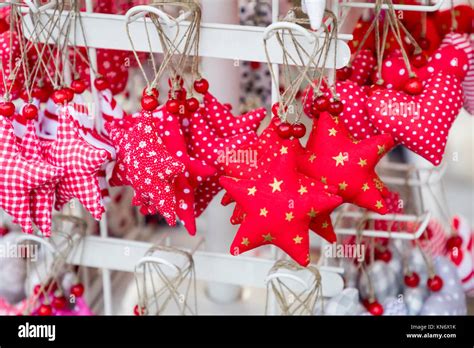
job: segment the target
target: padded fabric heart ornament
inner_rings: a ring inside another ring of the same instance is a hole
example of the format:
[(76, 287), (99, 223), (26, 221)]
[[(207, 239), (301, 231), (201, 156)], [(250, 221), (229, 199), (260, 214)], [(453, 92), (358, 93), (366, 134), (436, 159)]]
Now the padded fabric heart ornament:
[[(448, 74), (452, 74), (463, 80), (468, 72), (469, 69), (468, 54), (459, 47), (450, 44), (439, 48), (430, 57), (427, 64), (419, 69), (411, 67), (415, 74), (423, 81), (429, 78), (434, 74), (442, 72)], [(403, 90), (405, 83), (409, 80), (409, 75), (402, 57), (400, 53), (395, 53), (384, 60), (382, 67), (382, 78), (387, 89)]]
[(412, 151), (423, 157), (435, 165), (439, 165), (443, 157), (449, 131), (462, 105), (462, 96), (461, 81), (456, 76), (440, 73), (427, 80), (423, 91), (420, 95), (414, 96), (398, 91), (388, 90), (378, 90), (370, 97), (367, 103), (368, 111), (373, 124), (380, 132), (391, 134), (396, 142), (404, 145)]
[(455, 48), (463, 50), (466, 53), (468, 61), (468, 70), (466, 74), (465, 78), (463, 82), (463, 88), (465, 100), (464, 101), (464, 108), (472, 115), (474, 115), (474, 39), (469, 39), (468, 34), (460, 34), (451, 32), (447, 34), (444, 38), (442, 42), (441, 47), (450, 46), (454, 46)]

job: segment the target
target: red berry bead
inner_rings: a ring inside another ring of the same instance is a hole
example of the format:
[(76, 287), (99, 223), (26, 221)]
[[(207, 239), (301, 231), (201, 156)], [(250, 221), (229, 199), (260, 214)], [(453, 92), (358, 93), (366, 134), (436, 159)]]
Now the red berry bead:
[(323, 96), (319, 96), (314, 100), (313, 104), (314, 103), (316, 108), (319, 112), (323, 112), (328, 110), (330, 103), (329, 99), (326, 96), (322, 95)]
[(36, 119), (36, 118), (38, 115), (38, 109), (35, 105), (31, 104), (28, 104), (24, 106), (22, 110), (22, 114), (27, 120), (31, 120)]
[(448, 250), (451, 250), (455, 248), (460, 248), (462, 244), (462, 239), (460, 236), (456, 235), (457, 236), (453, 236), (448, 239), (446, 244)]
[(279, 127), (279, 126), (282, 122), (280, 118), (278, 117), (272, 117), (271, 122), (273, 123), (275, 127)]
[(2, 102), (0, 102), (0, 114), (1, 116), (10, 117), (14, 115), (15, 111), (15, 106), (12, 102), (6, 101)]
[(86, 83), (82, 80), (79, 79), (77, 80), (72, 81), (71, 85), (71, 89), (77, 94), (81, 94), (85, 91), (87, 87)]
[(414, 288), (418, 286), (420, 282), (420, 278), (418, 274), (416, 272), (412, 272), (407, 274), (404, 276), (404, 281), (405, 285), (409, 287)]
[(157, 99), (159, 98), (159, 93), (158, 89), (154, 88), (148, 88), (146, 87), (143, 89), (142, 96), (148, 95), (153, 96)]
[(64, 89), (61, 89), (54, 91), (51, 97), (53, 101), (57, 104), (65, 104), (67, 100), (68, 96), (66, 91)]
[(66, 297), (62, 295), (60, 296), (54, 296), (51, 304), (54, 309), (62, 310), (63, 309), (67, 306), (67, 299), (65, 298)]
[(158, 106), (159, 105), (158, 101), (154, 96), (150, 95), (146, 95), (141, 98), (141, 105), (143, 109), (147, 111), (151, 111), (155, 110)]
[(166, 109), (167, 107), (168, 112), (175, 114), (177, 114), (180, 110), (180, 105), (179, 101), (178, 101), (174, 99), (169, 99), (166, 104)]
[(298, 123), (292, 125), (292, 136), (296, 138), (301, 138), (305, 135), (306, 131), (306, 128), (304, 124)]
[(341, 101), (337, 100), (335, 100), (329, 104), (328, 111), (332, 116), (337, 116), (341, 114), (344, 108), (344, 107)]
[(346, 80), (351, 77), (352, 72), (352, 68), (347, 66), (346, 67), (336, 70), (336, 75), (337, 79), (342, 81)]
[(209, 84), (207, 80), (205, 79), (201, 79), (194, 82), (194, 89), (199, 93), (204, 94), (208, 91), (209, 87)]
[(290, 124), (286, 122), (282, 122), (278, 127), (277, 129), (277, 133), (281, 138), (285, 139), (289, 139), (292, 135), (292, 128)]
[(66, 102), (71, 102), (74, 98), (74, 91), (70, 88), (66, 88), (68, 87), (64, 88), (63, 89), (66, 96)]
[(416, 68), (420, 68), (426, 65), (428, 61), (427, 60), (426, 55), (422, 53), (418, 54), (417, 54), (412, 57), (411, 62)]
[(33, 291), (34, 295), (39, 295), (41, 292), (41, 284), (38, 284), (34, 286)]
[(39, 316), (51, 316), (52, 314), (52, 307), (49, 305), (45, 304), (41, 304), (37, 311), (37, 312)]
[(84, 286), (80, 283), (76, 284), (71, 287), (70, 293), (76, 297), (81, 297), (83, 295), (84, 291)]
[(273, 116), (276, 116), (274, 117), (278, 118), (278, 114), (279, 102), (277, 102), (273, 104), (271, 108)]
[(428, 279), (427, 281), (427, 285), (430, 290), (434, 292), (440, 291), (443, 286), (443, 280), (438, 275), (434, 275), (434, 276)]
[(230, 103), (224, 103), (223, 105), (228, 111), (232, 111), (233, 107)]
[(260, 68), (261, 64), (260, 62), (255, 61), (251, 61), (250, 64), (250, 66), (252, 70), (256, 70)]
[(107, 80), (105, 78), (101, 77), (95, 79), (94, 84), (95, 88), (99, 91), (102, 91), (108, 88), (109, 88), (109, 84)]
[(430, 42), (429, 40), (425, 38), (421, 38), (418, 43), (418, 44), (422, 50), (428, 50), (430, 47)]
[(186, 100), (186, 110), (190, 112), (195, 112), (199, 107), (199, 101), (195, 98), (193, 97)]
[(386, 249), (384, 250), (376, 253), (376, 259), (379, 260), (380, 260), (386, 263), (390, 262), (392, 258), (392, 254), (390, 250)]
[(375, 316), (380, 316), (384, 313), (384, 309), (383, 307), (378, 301), (374, 300), (374, 301), (368, 303), (367, 307), (368, 312)]
[(416, 77), (412, 77), (405, 83), (404, 87), (404, 91), (409, 94), (413, 95), (417, 95), (421, 93), (423, 90), (423, 85), (421, 81)]
[(133, 311), (135, 316), (140, 316), (145, 314), (145, 308), (142, 307), (138, 305), (135, 305)]

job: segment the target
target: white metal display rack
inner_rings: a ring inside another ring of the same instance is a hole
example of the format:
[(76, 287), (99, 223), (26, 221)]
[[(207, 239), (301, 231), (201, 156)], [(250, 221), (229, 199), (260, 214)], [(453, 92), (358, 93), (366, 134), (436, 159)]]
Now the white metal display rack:
[[(73, 253), (69, 263), (102, 269), (103, 283), (104, 309), (105, 314), (112, 314), (112, 301), (110, 275), (111, 270), (133, 272), (136, 264), (152, 245), (150, 243), (107, 237), (106, 222), (101, 221), (101, 236), (87, 236), (78, 247), (82, 251)], [(264, 28), (260, 27), (207, 23), (201, 25), (201, 34), (199, 54), (204, 57), (266, 62), (263, 41)], [(275, 260), (243, 256), (236, 257), (228, 254), (202, 251), (198, 250), (193, 254), (197, 279), (243, 286), (264, 287), (266, 277)], [(95, 64), (95, 49), (101, 48), (112, 49), (131, 50), (130, 44), (125, 29), (126, 16), (98, 14), (92, 13), (92, 0), (87, 0), (87, 13), (82, 14), (86, 40), (79, 33), (71, 35), (78, 46), (88, 46), (92, 60), (91, 64)], [(332, 297), (342, 290), (343, 284), (340, 268), (320, 266), (323, 296)], [(350, 51), (346, 43), (353, 35), (341, 34), (338, 37), (336, 69), (345, 66), (350, 59)], [(272, 64), (282, 64), (282, 57), (279, 45), (270, 39), (268, 48)], [(143, 21), (147, 19), (140, 18), (129, 25), (131, 36), (135, 38), (145, 37)], [(429, 214), (424, 214), (419, 231), (414, 235), (399, 237), (413, 239), (420, 234), (428, 222)], [(408, 221), (420, 221), (420, 217), (412, 216), (389, 216), (388, 219)], [(46, 6), (38, 10), (39, 16), (46, 21), (53, 12)], [(137, 40), (135, 46), (138, 51), (149, 51), (148, 44), (143, 40)], [(33, 28), (31, 14), (26, 8), (24, 22), (29, 29)], [(154, 52), (161, 52), (159, 40), (150, 33)], [(273, 19), (277, 20), (279, 9), (277, 0), (272, 0)], [(338, 1), (333, 1), (331, 8), (334, 13), (338, 13), (339, 5)], [(386, 236), (378, 231), (365, 231), (371, 236)], [(310, 47), (300, 34), (300, 42), (303, 47)], [(355, 230), (335, 231), (345, 234), (354, 234)], [(277, 90), (272, 88), (272, 100), (276, 99)], [(327, 68), (334, 68), (334, 62), (329, 62)], [(23, 30), (26, 35), (32, 30)], [(344, 1), (343, 6), (351, 5)], [(189, 24), (181, 22), (182, 27)], [(66, 12), (60, 16), (65, 18)]]

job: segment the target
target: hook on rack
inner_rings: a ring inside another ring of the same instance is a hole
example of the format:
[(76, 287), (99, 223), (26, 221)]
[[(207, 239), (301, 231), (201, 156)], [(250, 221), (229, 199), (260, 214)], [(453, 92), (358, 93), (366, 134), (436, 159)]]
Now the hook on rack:
[(25, 3), (29, 8), (32, 12), (36, 14), (47, 10), (55, 8), (63, 0), (51, 0), (46, 4), (39, 6), (36, 5), (33, 1), (34, 0), (24, 0)]
[(314, 43), (316, 41), (316, 37), (314, 34), (303, 27), (295, 23), (287, 22), (276, 22), (264, 28), (263, 35), (263, 39), (266, 40), (270, 39), (274, 35), (276, 31), (281, 30), (288, 30), (295, 31), (299, 33), (307, 39), (310, 44)]
[(125, 16), (126, 25), (127, 24), (131, 23), (147, 15), (147, 13), (151, 13), (156, 15), (160, 18), (163, 23), (169, 27), (173, 27), (179, 25), (179, 23), (187, 19), (190, 15), (192, 11), (186, 11), (180, 14), (177, 18), (173, 18), (169, 15), (163, 11), (158, 8), (151, 5), (138, 5), (140, 6), (135, 6), (128, 10)]
[(19, 236), (15, 240), (17, 244), (19, 244), (23, 242), (32, 241), (42, 245), (53, 255), (57, 254), (57, 249), (49, 242), (43, 238), (33, 235), (24, 234)]

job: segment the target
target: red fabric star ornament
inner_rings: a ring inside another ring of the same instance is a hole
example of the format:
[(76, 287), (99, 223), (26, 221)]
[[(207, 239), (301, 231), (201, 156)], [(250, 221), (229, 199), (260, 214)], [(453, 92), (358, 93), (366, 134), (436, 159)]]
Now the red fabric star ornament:
[[(238, 149), (236, 153), (251, 154), (254, 160), (251, 164), (240, 161), (231, 162), (225, 166), (226, 175), (232, 177), (240, 179), (250, 179), (254, 180), (259, 179), (269, 174), (268, 168), (279, 156), (287, 154), (289, 150), (280, 136), (276, 132), (278, 120), (274, 119), (260, 135), (257, 143), (244, 147)], [(310, 229), (331, 243), (336, 241), (336, 237), (329, 214), (312, 212), (310, 224)], [(237, 203), (234, 208), (231, 218), (231, 223), (235, 225), (242, 223), (246, 214), (243, 208)], [(311, 186), (315, 189), (332, 193), (337, 192), (334, 188), (322, 183), (316, 182), (317, 183), (310, 182)], [(299, 141), (293, 140), (291, 147), (298, 154), (302, 154), (304, 151)], [(221, 202), (223, 205), (227, 205), (235, 201), (226, 191)]]
[(209, 125), (219, 137), (226, 137), (257, 130), (261, 122), (266, 117), (266, 112), (265, 108), (259, 108), (242, 115), (236, 116), (232, 115), (228, 108), (220, 103), (214, 96), (209, 93), (206, 93), (203, 100), (205, 113), (204, 112), (205, 119)]
[(306, 148), (306, 153), (299, 156), (298, 167), (301, 172), (323, 183), (337, 188), (337, 194), (343, 198), (344, 202), (348, 202), (384, 215), (387, 211), (383, 197), (388, 191), (374, 171), (375, 166), (384, 155), (390, 151), (394, 144), (391, 136), (387, 134), (379, 135), (363, 140), (355, 140), (340, 121), (336, 118), (332, 118), (328, 113), (324, 112), (320, 117), (319, 121), (315, 121)]
[(216, 169), (202, 161), (196, 159), (188, 154), (185, 139), (180, 127), (178, 118), (167, 111), (165, 104), (153, 112), (153, 117), (164, 144), (169, 152), (181, 161), (184, 165), (186, 169), (183, 173), (178, 174), (175, 183), (176, 200), (177, 200), (176, 212), (178, 217), (182, 222), (187, 230), (191, 235), (195, 235), (196, 231), (196, 227), (194, 207), (194, 189), (206, 178), (216, 173)]
[(367, 106), (372, 122), (380, 131), (392, 135), (396, 142), (402, 144), (412, 151), (423, 157), (435, 165), (440, 165), (443, 156), (449, 131), (458, 114), (463, 102), (461, 82), (456, 76), (440, 73), (427, 80), (423, 91), (420, 95), (414, 96), (401, 92), (392, 90), (378, 90), (368, 99)]
[(341, 203), (341, 198), (313, 188), (314, 181), (297, 172), (296, 165), (296, 149), (288, 139), (282, 143), (288, 148), (288, 152), (277, 157), (269, 167), (268, 174), (256, 180), (221, 177), (220, 182), (227, 191), (242, 207), (246, 214), (244, 219), (235, 237), (230, 250), (234, 256), (266, 244), (274, 244), (283, 250), (298, 263), (304, 266), (308, 265), (310, 261), (309, 252), (309, 237), (308, 232), (310, 221), (316, 212), (329, 212)]
[(30, 210), (32, 205), (30, 195), (32, 191), (50, 183), (57, 179), (59, 172), (56, 168), (46, 164), (42, 161), (34, 160), (28, 160), (21, 156), (21, 152), (18, 148), (11, 122), (2, 116), (0, 119), (0, 136), (2, 140), (0, 144), (0, 206), (5, 212), (13, 217), (15, 223), (19, 224), (24, 232), (29, 234), (33, 233)]
[(74, 121), (67, 108), (61, 108), (59, 112), (59, 123), (57, 131), (56, 140), (44, 149), (46, 161), (52, 165), (64, 169), (64, 175), (59, 182), (56, 188), (56, 199), (55, 206), (58, 211), (67, 203), (74, 198), (77, 198), (84, 208), (89, 211), (94, 218), (98, 220), (100, 219), (104, 211), (100, 186), (98, 180), (98, 174), (103, 164), (109, 160), (110, 156), (107, 151), (95, 147), (86, 142), (77, 132), (74, 125)]
[(106, 126), (116, 150), (117, 160), (113, 175), (121, 185), (129, 185), (136, 191), (132, 204), (141, 206), (141, 213), (150, 214), (160, 213), (171, 227), (176, 224), (176, 199), (174, 185), (176, 177), (185, 170), (183, 163), (178, 160), (168, 151), (159, 135), (159, 131), (151, 113), (143, 110), (136, 118), (133, 127), (129, 129), (123, 128), (129, 122), (125, 120), (116, 120)]
[(198, 160), (202, 160), (209, 165), (216, 168), (216, 173), (204, 179), (195, 190), (195, 197), (196, 201), (195, 206), (196, 216), (199, 216), (205, 209), (213, 198), (222, 188), (219, 184), (219, 177), (224, 174), (224, 165), (227, 157), (231, 156), (238, 147), (253, 143), (257, 140), (257, 136), (254, 131), (235, 135), (228, 137), (219, 137), (214, 130), (207, 123), (204, 118), (205, 111), (202, 107), (193, 114), (189, 124), (189, 140), (188, 145), (189, 153)]
[(54, 199), (55, 192), (55, 188), (63, 173), (62, 168), (52, 166), (47, 163), (42, 156), (40, 144), (39, 140), (36, 134), (36, 126), (34, 121), (28, 121), (21, 119), (21, 115), (17, 115), (17, 125), (23, 125), (26, 129), (21, 138), (17, 138), (19, 148), (23, 157), (29, 161), (39, 162), (44, 166), (52, 171), (56, 172), (56, 176), (43, 185), (31, 191), (30, 198), (30, 203), (31, 219), (45, 237), (50, 237), (51, 233), (51, 222)]

